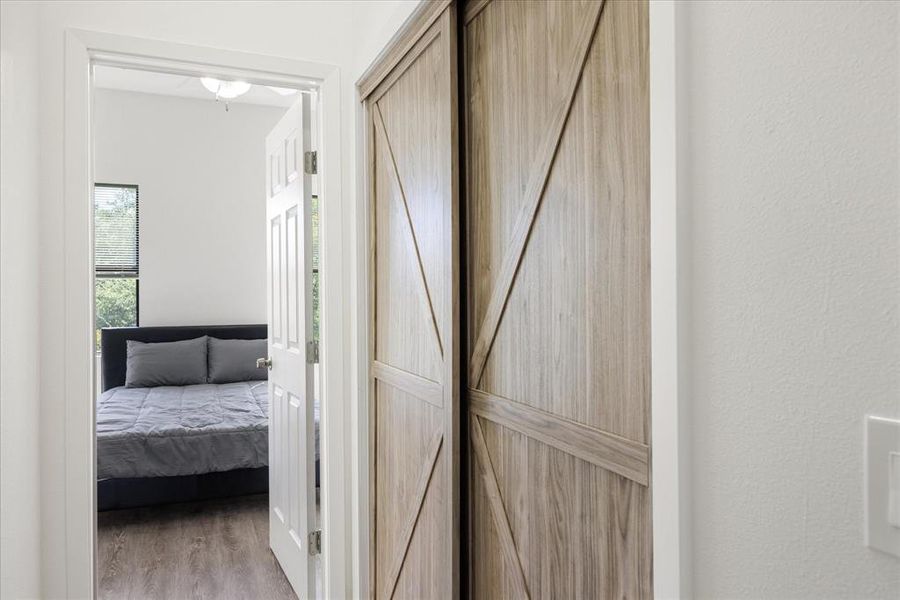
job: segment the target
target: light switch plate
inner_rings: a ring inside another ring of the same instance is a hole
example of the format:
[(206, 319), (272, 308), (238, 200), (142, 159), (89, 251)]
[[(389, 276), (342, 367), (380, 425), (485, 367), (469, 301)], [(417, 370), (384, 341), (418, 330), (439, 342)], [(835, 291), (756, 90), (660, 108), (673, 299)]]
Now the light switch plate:
[(870, 547), (900, 557), (900, 420), (873, 416), (867, 416), (865, 431), (865, 544)]

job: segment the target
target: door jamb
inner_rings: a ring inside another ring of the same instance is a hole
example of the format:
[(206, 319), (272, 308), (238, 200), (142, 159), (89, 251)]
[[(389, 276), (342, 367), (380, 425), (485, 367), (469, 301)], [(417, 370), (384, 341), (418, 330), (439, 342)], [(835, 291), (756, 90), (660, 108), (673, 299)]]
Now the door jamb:
[(665, 0), (649, 0), (650, 117), (651, 369), (651, 481), (652, 509), (654, 598), (692, 598), (691, 554), (690, 449), (687, 429), (689, 425), (687, 361), (687, 333), (689, 314), (687, 266), (688, 262), (686, 195), (680, 191), (683, 179), (677, 156), (684, 143), (683, 104), (679, 102), (678, 78), (683, 74), (678, 43), (682, 38), (681, 9), (677, 3)]
[(252, 83), (287, 86), (318, 86), (321, 152), (324, 159), (320, 164), (320, 195), (329, 200), (320, 204), (321, 240), (320, 258), (323, 272), (335, 275), (322, 277), (321, 399), (330, 398), (321, 404), (322, 484), (322, 528), (329, 533), (322, 538), (322, 589), (326, 597), (350, 596), (350, 536), (349, 471), (342, 452), (349, 442), (345, 425), (349, 415), (344, 358), (350, 354), (342, 317), (349, 309), (341, 275), (349, 270), (342, 247), (345, 234), (341, 216), (351, 208), (341, 186), (341, 88), (339, 68), (333, 65), (69, 28), (65, 36), (64, 183), (65, 323), (63, 332), (65, 413), (65, 579), (67, 597), (96, 597), (96, 521), (94, 377), (92, 256), (93, 222), (91, 186), (93, 179), (92, 63), (157, 71), (241, 78)]

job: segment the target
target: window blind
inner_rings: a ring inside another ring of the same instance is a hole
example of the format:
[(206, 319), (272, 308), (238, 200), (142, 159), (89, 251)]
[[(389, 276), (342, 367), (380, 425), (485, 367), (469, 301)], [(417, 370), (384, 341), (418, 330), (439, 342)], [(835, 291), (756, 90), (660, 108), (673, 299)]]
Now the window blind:
[(120, 275), (137, 276), (139, 267), (139, 223), (138, 186), (128, 185), (96, 184), (94, 191), (95, 210), (94, 215), (95, 269), (98, 275)]

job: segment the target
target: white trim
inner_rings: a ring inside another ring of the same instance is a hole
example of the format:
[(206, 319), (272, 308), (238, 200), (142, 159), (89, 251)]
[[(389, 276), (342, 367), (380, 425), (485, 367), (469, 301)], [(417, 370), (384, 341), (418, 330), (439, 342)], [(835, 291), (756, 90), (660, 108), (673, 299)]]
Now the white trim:
[(352, 424), (355, 444), (353, 455), (353, 479), (354, 517), (353, 548), (354, 567), (353, 572), (354, 586), (359, 598), (370, 598), (369, 553), (370, 510), (369, 501), (369, 400), (370, 383), (369, 360), (369, 318), (370, 314), (369, 275), (370, 220), (368, 182), (368, 147), (365, 109), (357, 88), (355, 95), (355, 107), (354, 111), (357, 167), (356, 188), (356, 245), (354, 249), (356, 266), (355, 291), (353, 296), (358, 301), (355, 310), (355, 337), (353, 341), (353, 366), (356, 373), (356, 401), (353, 406)]
[(94, 597), (96, 545), (94, 537), (96, 521), (95, 498), (96, 480), (94, 470), (95, 461), (94, 376), (92, 333), (93, 301), (92, 279), (93, 259), (91, 255), (92, 241), (91, 183), (92, 178), (91, 117), (91, 80), (88, 48), (83, 38), (67, 31), (65, 64), (64, 189), (64, 281), (65, 285), (64, 342), (65, 472), (66, 591), (69, 598)]
[(72, 598), (95, 598), (95, 463), (93, 359), (92, 212), (91, 198), (92, 166), (91, 64), (95, 62), (151, 70), (225, 76), (239, 74), (250, 82), (274, 85), (319, 86), (321, 117), (321, 197), (328, 199), (321, 204), (322, 260), (322, 389), (321, 438), (323, 461), (321, 465), (323, 546), (322, 551), (323, 591), (326, 597), (344, 597), (352, 594), (349, 557), (351, 512), (347, 500), (349, 473), (344, 449), (348, 446), (346, 366), (345, 357), (349, 355), (344, 316), (350, 309), (343, 281), (351, 266), (343, 251), (344, 236), (343, 215), (350, 212), (349, 200), (341, 192), (341, 83), (337, 66), (96, 32), (70, 29), (66, 31), (65, 86), (65, 157), (64, 180), (65, 210), (64, 237), (65, 271), (64, 375), (65, 409), (66, 596)]
[(651, 0), (649, 41), (650, 75), (651, 259), (651, 384), (652, 496), (654, 597), (659, 599), (690, 598), (692, 594), (691, 575), (689, 455), (686, 434), (686, 379), (683, 375), (685, 359), (685, 329), (688, 304), (684, 301), (685, 285), (685, 215), (683, 194), (679, 194), (678, 147), (683, 130), (679, 128), (679, 106), (677, 95), (678, 55), (677, 51), (678, 7), (675, 2)]

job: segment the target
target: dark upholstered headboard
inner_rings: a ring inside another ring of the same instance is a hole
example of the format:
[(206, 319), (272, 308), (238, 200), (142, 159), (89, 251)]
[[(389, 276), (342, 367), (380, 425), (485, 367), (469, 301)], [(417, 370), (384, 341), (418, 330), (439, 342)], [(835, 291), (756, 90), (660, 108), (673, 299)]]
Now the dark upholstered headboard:
[(252, 325), (181, 326), (106, 328), (101, 330), (101, 351), (102, 391), (124, 385), (126, 378), (126, 341), (131, 340), (145, 342), (167, 342), (191, 339), (207, 335), (222, 339), (263, 339), (267, 337), (267, 324), (254, 324)]

